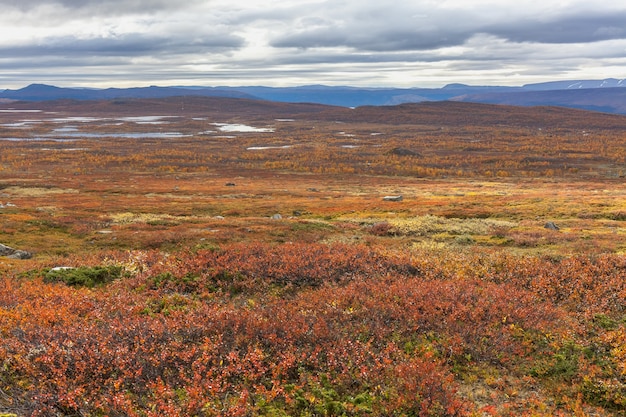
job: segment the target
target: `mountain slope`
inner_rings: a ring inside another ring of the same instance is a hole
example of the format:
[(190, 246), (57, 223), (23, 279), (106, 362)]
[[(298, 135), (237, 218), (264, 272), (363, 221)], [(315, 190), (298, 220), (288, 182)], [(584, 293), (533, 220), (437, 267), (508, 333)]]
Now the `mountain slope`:
[(610, 113), (626, 114), (626, 88), (594, 88), (589, 89), (548, 90), (542, 91), (526, 91), (510, 93), (488, 93), (463, 95), (453, 98), (454, 101), (474, 102), (494, 104), (504, 104), (520, 106), (558, 106)]
[(587, 89), (598, 88), (605, 88), (626, 87), (626, 79), (621, 79), (607, 78), (609, 79), (595, 80), (578, 80), (556, 81), (531, 84), (527, 84), (522, 87), (522, 89), (528, 91), (551, 90)]
[(243, 98), (255, 99), (255, 97), (246, 93), (229, 89), (206, 88), (190, 89), (175, 87), (160, 87), (154, 86), (148, 87), (120, 89), (122, 88), (97, 89), (63, 88), (42, 84), (32, 84), (24, 88), (16, 90), (5, 90), (0, 93), (0, 98), (31, 101), (40, 101), (64, 99), (87, 100), (97, 100), (123, 98), (158, 98), (178, 96), (199, 96), (220, 97)]
[(97, 100), (151, 98), (162, 98), (178, 96), (222, 97), (256, 99), (286, 103), (313, 103), (345, 107), (378, 106), (393, 106), (407, 103), (434, 102), (451, 100), (456, 101), (524, 106), (557, 106), (620, 114), (626, 114), (626, 79), (605, 79), (603, 80), (574, 80), (529, 84), (519, 87), (489, 86), (473, 86), (455, 83), (439, 88), (361, 88), (357, 87), (313, 85), (296, 87), (277, 87), (255, 86), (231, 87), (196, 87), (192, 86), (94, 89), (84, 88), (63, 88), (40, 84), (33, 84), (21, 89), (0, 91), (0, 101), (5, 100), (43, 101), (64, 99), (81, 100)]
[(514, 91), (520, 88), (514, 87), (493, 87), (471, 86), (457, 84), (446, 86), (442, 88), (363, 88), (344, 86), (327, 86), (319, 85), (281, 88), (257, 86), (245, 87), (232, 87), (233, 89), (267, 100), (283, 102), (307, 102), (349, 107), (356, 107), (370, 105), (395, 105), (404, 103), (430, 101), (443, 101), (462, 94)]

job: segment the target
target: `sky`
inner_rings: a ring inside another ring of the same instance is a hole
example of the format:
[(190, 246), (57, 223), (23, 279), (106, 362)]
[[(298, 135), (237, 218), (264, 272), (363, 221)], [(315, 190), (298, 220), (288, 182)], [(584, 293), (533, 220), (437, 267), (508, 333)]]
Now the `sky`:
[(626, 78), (626, 2), (611, 0), (293, 0), (0, 0), (0, 89), (17, 89), (32, 83), (43, 83), (66, 87), (196, 86), (227, 86), (260, 85), (281, 87), (317, 84), (369, 87), (440, 87), (450, 83), (517, 86), (529, 83), (563, 80)]

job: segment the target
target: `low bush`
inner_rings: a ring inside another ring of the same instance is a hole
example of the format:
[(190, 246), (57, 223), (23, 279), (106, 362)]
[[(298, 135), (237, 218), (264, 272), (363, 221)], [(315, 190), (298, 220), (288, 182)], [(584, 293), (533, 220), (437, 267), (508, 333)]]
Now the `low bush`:
[(85, 287), (92, 288), (96, 286), (103, 285), (121, 277), (122, 273), (122, 267), (118, 266), (97, 266), (93, 267), (63, 268), (54, 268), (47, 271), (44, 277), (44, 282), (61, 282), (73, 287)]

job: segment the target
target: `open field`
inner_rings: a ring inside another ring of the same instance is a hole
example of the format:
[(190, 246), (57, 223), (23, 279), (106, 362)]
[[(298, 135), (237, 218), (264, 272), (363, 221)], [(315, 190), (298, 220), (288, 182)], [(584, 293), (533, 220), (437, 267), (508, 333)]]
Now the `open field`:
[[(0, 244), (33, 253), (31, 260), (0, 257), (0, 411), (20, 415), (156, 416), (161, 415), (340, 416), (344, 415), (451, 416), (624, 416), (626, 405), (626, 117), (554, 108), (521, 108), (459, 103), (439, 103), (351, 109), (212, 98), (93, 102), (2, 103), (0, 109)], [(401, 201), (385, 201), (387, 196), (402, 196)]]

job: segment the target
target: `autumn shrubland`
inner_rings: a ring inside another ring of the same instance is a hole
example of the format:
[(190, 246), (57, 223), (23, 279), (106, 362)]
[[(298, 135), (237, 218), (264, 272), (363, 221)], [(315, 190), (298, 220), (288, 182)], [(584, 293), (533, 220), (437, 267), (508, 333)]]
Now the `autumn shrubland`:
[[(33, 253), (32, 259), (0, 258), (0, 414), (23, 416), (491, 416), (623, 416), (626, 409), (626, 187), (624, 183), (626, 128), (625, 117), (553, 108), (521, 108), (460, 103), (442, 103), (349, 109), (224, 99), (176, 98), (165, 100), (93, 102), (7, 103), (0, 119), (0, 243)], [(264, 131), (221, 131), (216, 123), (254, 126)], [(384, 201), (383, 197), (401, 195), (403, 201)]]

